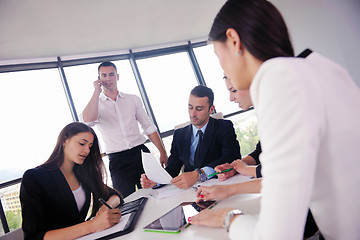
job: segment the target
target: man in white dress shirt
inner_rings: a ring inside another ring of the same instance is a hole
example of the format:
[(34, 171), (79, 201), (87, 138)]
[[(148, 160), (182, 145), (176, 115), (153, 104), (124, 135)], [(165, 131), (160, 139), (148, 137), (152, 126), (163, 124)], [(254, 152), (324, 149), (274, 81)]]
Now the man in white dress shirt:
[(104, 149), (109, 158), (109, 168), (114, 188), (121, 192), (124, 197), (128, 196), (135, 191), (135, 185), (141, 188), (139, 180), (141, 175), (144, 171), (142, 166), (141, 151), (150, 152), (144, 144), (146, 140), (145, 136), (139, 131), (138, 122), (141, 126), (144, 133), (158, 149), (160, 153), (160, 162), (164, 167), (167, 163), (167, 155), (165, 149), (155, 126), (150, 120), (145, 111), (142, 105), (141, 99), (137, 96), (120, 92), (118, 91), (117, 84), (119, 78), (116, 67), (112, 62), (102, 62), (98, 68), (98, 79), (93, 83), (94, 87), (94, 92), (89, 102), (80, 116), (81, 120), (90, 126), (97, 125), (105, 144)]

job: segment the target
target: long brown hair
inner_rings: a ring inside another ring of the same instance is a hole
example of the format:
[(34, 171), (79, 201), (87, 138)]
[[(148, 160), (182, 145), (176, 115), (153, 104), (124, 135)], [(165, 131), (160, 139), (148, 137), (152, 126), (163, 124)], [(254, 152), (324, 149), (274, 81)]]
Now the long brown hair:
[(264, 0), (228, 0), (221, 9), (214, 20), (209, 36), (209, 41), (218, 41), (222, 42), (226, 41), (226, 33), (227, 29), (232, 28), (236, 30), (242, 42), (247, 50), (256, 58), (263, 61), (276, 57), (285, 56), (294, 56), (294, 51), (290, 39), (286, 25), (280, 13), (275, 6), (268, 1)]
[[(85, 186), (89, 188), (93, 195), (93, 199), (106, 198), (106, 200), (109, 196), (108, 189), (104, 183), (104, 179), (106, 175), (105, 167), (100, 153), (98, 139), (93, 129), (82, 123), (78, 122), (73, 122), (64, 127), (60, 133), (58, 137), (56, 145), (52, 153), (49, 158), (41, 167), (48, 170), (52, 170), (57, 168), (61, 166), (64, 161), (64, 149), (63, 144), (65, 140), (69, 139), (75, 135), (84, 132), (90, 132), (94, 137), (93, 145), (90, 149), (90, 152), (84, 161), (82, 165), (75, 164), (74, 168), (74, 172), (79, 181)], [(92, 215), (95, 214), (100, 207), (100, 203), (97, 201), (93, 201)]]

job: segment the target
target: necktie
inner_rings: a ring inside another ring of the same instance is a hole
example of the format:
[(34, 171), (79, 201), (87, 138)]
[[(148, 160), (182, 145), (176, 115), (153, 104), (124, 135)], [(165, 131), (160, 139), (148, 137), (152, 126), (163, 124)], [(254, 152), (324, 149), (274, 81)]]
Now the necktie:
[(200, 150), (202, 139), (203, 132), (200, 130), (199, 129), (197, 133), (198, 133), (199, 140), (195, 151), (194, 158), (194, 166), (196, 167), (200, 167), (198, 166), (199, 162), (200, 154)]

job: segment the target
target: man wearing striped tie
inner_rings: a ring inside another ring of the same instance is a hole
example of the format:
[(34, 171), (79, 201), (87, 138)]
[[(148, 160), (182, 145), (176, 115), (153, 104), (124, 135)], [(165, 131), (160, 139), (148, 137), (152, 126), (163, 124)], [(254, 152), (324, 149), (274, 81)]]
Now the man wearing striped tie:
[[(214, 98), (214, 94), (212, 90), (205, 86), (200, 85), (191, 90), (188, 105), (188, 109), (190, 120), (190, 124), (182, 128), (175, 130), (168, 164), (165, 169), (173, 178), (172, 183), (178, 187), (184, 189), (191, 187), (198, 181), (203, 182), (207, 180), (209, 175), (215, 173), (214, 167), (224, 163), (229, 163), (236, 159), (241, 159), (240, 148), (231, 120), (217, 119), (210, 117), (216, 107), (213, 104)], [(143, 188), (155, 187), (157, 183), (149, 180), (144, 173), (141, 177), (141, 183)], [(181, 175), (179, 172), (184, 165), (184, 171)]]

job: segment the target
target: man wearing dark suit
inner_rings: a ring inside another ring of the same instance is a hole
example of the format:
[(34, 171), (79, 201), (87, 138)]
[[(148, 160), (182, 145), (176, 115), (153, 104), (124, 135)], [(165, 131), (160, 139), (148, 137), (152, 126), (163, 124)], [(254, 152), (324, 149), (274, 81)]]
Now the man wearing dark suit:
[[(191, 124), (183, 128), (176, 130), (173, 136), (173, 140), (171, 150), (171, 154), (168, 160), (168, 164), (165, 169), (173, 178), (171, 182), (178, 187), (184, 189), (189, 188), (198, 181), (202, 182), (207, 180), (209, 175), (215, 172), (214, 167), (220, 164), (229, 163), (236, 159), (241, 159), (240, 147), (231, 121), (222, 119), (216, 119), (209, 117), (215, 108), (213, 104), (214, 96), (213, 91), (209, 88), (201, 85), (194, 88), (190, 94), (188, 106), (188, 110)], [(148, 188), (157, 185), (153, 181), (149, 180), (144, 173), (141, 177), (141, 183), (143, 188)], [(184, 166), (184, 173), (179, 175), (182, 166)]]

